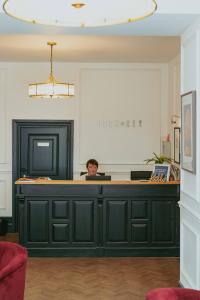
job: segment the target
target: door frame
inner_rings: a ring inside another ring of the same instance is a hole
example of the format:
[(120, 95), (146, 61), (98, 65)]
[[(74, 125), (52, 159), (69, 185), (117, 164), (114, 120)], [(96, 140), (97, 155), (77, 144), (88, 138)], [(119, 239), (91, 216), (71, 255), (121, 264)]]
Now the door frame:
[(21, 119), (13, 119), (12, 122), (12, 224), (10, 229), (12, 233), (18, 231), (18, 206), (16, 200), (16, 189), (15, 182), (20, 176), (20, 172), (19, 168), (20, 164), (20, 134), (21, 128), (32, 127), (37, 127), (45, 125), (51, 127), (59, 126), (64, 127), (68, 130), (67, 138), (70, 146), (66, 154), (66, 162), (69, 167), (68, 174), (69, 179), (73, 179), (73, 153), (74, 131), (74, 120), (43, 120)]

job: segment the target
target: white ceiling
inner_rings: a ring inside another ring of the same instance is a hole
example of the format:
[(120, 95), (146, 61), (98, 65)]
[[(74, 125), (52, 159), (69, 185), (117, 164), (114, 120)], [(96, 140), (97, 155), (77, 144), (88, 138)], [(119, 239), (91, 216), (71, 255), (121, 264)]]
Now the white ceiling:
[[(0, 34), (56, 34), (79, 35), (123, 35), (127, 36), (134, 35), (140, 36), (141, 35), (147, 36), (145, 35), (168, 36), (177, 36), (181, 35), (186, 28), (196, 19), (200, 16), (200, 15), (188, 13), (189, 14), (162, 14), (157, 13), (150, 17), (143, 20), (139, 21), (133, 23), (101, 27), (87, 28), (56, 27), (50, 26), (27, 23), (10, 17), (3, 13), (0, 13)], [(198, 0), (199, 4), (200, 6), (200, 0)]]
[[(55, 49), (55, 60), (61, 61), (102, 62), (165, 62), (176, 56), (179, 51), (179, 37), (190, 24), (200, 17), (200, 0), (157, 0), (158, 9), (155, 15), (146, 19), (133, 23), (121, 25), (92, 28), (73, 28), (55, 27), (29, 24), (9, 17), (2, 12), (0, 15), (0, 61), (41, 61), (48, 60), (49, 54), (49, 50), (45, 43), (49, 40), (53, 40), (58, 41), (58, 45)], [(0, 0), (0, 7), (4, 1)]]

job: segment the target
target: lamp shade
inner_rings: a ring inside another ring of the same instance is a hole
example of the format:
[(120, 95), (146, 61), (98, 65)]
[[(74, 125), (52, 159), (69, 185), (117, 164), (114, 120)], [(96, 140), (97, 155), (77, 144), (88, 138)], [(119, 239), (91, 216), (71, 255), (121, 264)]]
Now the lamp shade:
[(73, 84), (63, 83), (45, 82), (47, 83), (37, 83), (29, 84), (29, 96), (35, 98), (53, 98), (51, 99), (60, 98), (67, 98), (75, 95), (74, 89), (75, 91), (74, 86)]

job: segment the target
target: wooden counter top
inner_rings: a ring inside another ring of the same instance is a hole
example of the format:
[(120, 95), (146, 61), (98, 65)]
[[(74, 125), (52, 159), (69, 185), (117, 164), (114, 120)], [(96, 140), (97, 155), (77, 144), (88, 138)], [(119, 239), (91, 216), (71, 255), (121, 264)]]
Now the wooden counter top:
[(180, 184), (180, 181), (157, 182), (141, 180), (133, 180), (135, 181), (127, 180), (120, 180), (106, 181), (102, 181), (96, 180), (98, 181), (73, 180), (51, 180), (41, 179), (29, 180), (25, 181), (24, 179), (18, 179), (15, 183), (15, 184), (20, 185), (20, 184), (24, 185), (31, 184), (38, 185), (36, 184), (53, 185), (58, 185), (56, 184), (65, 185), (94, 185), (92, 184), (99, 185), (130, 185), (134, 184), (144, 185), (159, 185), (168, 184), (166, 185)]

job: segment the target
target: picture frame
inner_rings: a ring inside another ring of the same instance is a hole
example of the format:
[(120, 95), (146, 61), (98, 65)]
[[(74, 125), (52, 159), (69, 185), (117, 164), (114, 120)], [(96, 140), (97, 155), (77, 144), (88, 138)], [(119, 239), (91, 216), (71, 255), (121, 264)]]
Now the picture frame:
[(180, 127), (174, 127), (174, 162), (178, 164), (180, 164), (180, 150), (181, 146), (180, 137)]
[(187, 171), (192, 173), (196, 173), (196, 91), (191, 91), (181, 95), (181, 168)]
[(170, 173), (170, 165), (168, 164), (155, 164), (153, 169), (152, 176), (153, 177), (162, 177), (162, 180), (165, 181), (169, 181)]

